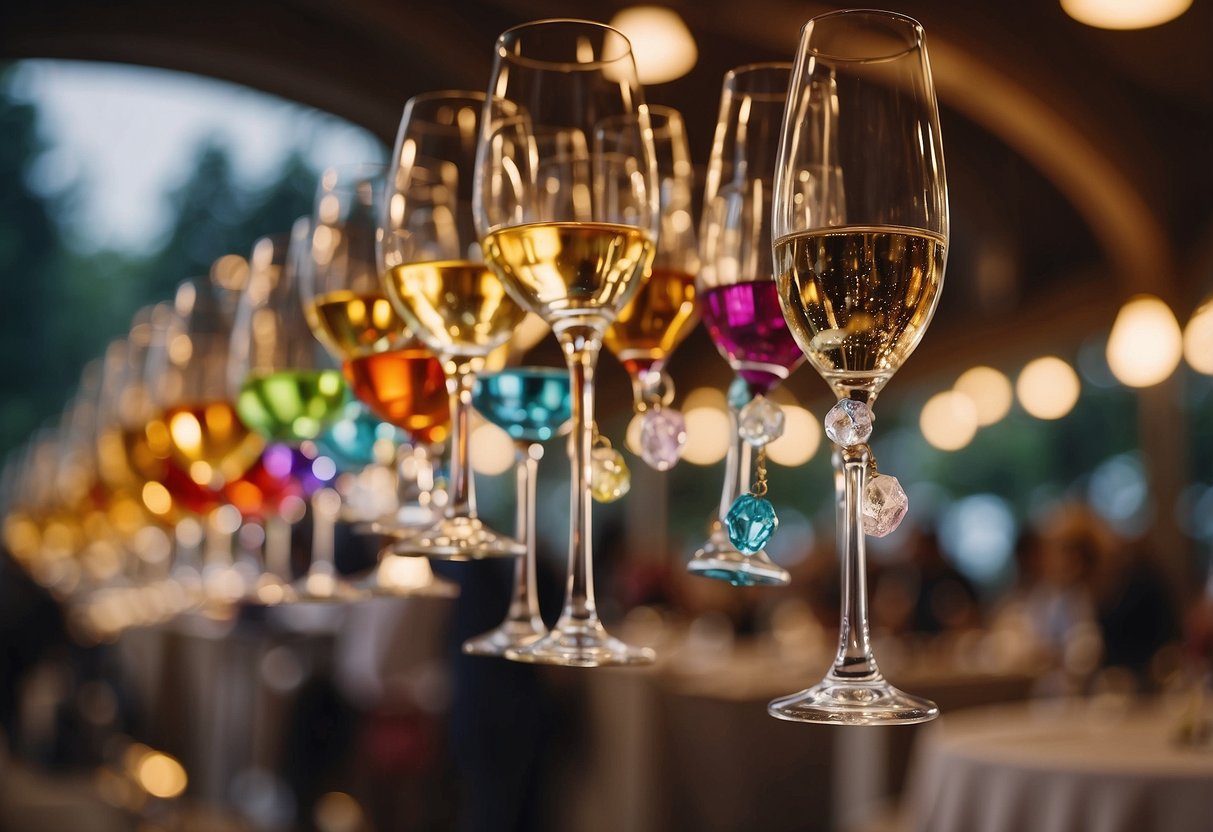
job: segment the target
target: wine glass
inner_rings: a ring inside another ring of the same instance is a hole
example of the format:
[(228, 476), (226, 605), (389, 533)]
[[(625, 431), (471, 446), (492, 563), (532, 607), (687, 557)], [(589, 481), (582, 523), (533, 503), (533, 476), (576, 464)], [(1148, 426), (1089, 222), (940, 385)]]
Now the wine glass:
[(714, 343), (737, 375), (727, 397), (732, 432), (720, 505), (707, 542), (688, 563), (688, 572), (742, 586), (788, 584), (788, 572), (770, 560), (764, 551), (742, 552), (731, 542), (724, 521), (735, 500), (750, 489), (751, 444), (740, 435), (742, 409), (758, 396), (768, 396), (805, 358), (788, 329), (779, 306), (771, 254), (771, 194), (780, 127), (792, 66), (783, 62), (741, 66), (726, 73), (706, 182), (701, 228), (701, 264), (697, 282), (702, 317)]
[(485, 265), (472, 220), (472, 183), (480, 116), (486, 99), (484, 93), (451, 91), (418, 95), (406, 103), (396, 142), (383, 205), (378, 244), (388, 297), (411, 329), (443, 362), (451, 412), (449, 500), (440, 519), (423, 531), (389, 545), (392, 552), (458, 560), (519, 556), (525, 553), (524, 545), (489, 528), (477, 515), (468, 450), (473, 392), (477, 373), (484, 369), (487, 355), (508, 341), (526, 312), (508, 295), (498, 276)]
[[(540, 640), (506, 654), (520, 661), (580, 666), (650, 663), (654, 651), (627, 645), (607, 633), (598, 616), (592, 581), (591, 511), (591, 456), (594, 434), (594, 374), (605, 330), (637, 291), (653, 257), (658, 230), (656, 166), (650, 128), (629, 42), (614, 29), (600, 24), (574, 20), (546, 20), (509, 29), (498, 38), (482, 124), (476, 166), (475, 217), (487, 260), (519, 303), (552, 325), (569, 367), (574, 427), (569, 444), (571, 475), (569, 576), (564, 608), (553, 631)], [(631, 129), (602, 129), (607, 120), (634, 115)]]
[[(874, 525), (867, 485), (876, 463), (866, 442), (870, 429), (870, 410), (877, 396), (922, 337), (936, 307), (944, 273), (948, 231), (948, 207), (938, 112), (922, 26), (911, 18), (888, 12), (846, 11), (817, 16), (803, 27), (782, 131), (774, 197), (774, 252), (780, 303), (800, 347), (840, 400), (827, 421), (833, 441), (838, 513), (838, 540), (843, 562), (840, 644), (833, 666), (818, 685), (769, 704), (772, 716), (797, 721), (860, 724), (915, 723), (938, 716), (935, 703), (900, 692), (883, 678), (875, 660), (869, 638), (863, 533), (886, 533), (879, 512)], [(841, 187), (842, 200), (830, 195)]]
[[(653, 264), (647, 280), (606, 331), (603, 343), (625, 367), (633, 384), (634, 411), (642, 417), (640, 440), (641, 457), (656, 470), (668, 470), (679, 461), (686, 438), (685, 422), (679, 412), (667, 408), (674, 397), (673, 382), (663, 369), (667, 359), (698, 322), (695, 300), (695, 279), (699, 265), (692, 206), (693, 169), (682, 115), (673, 108), (649, 105), (649, 112), (655, 150), (660, 199), (660, 232)], [(628, 124), (635, 116), (608, 121), (607, 129)]]
[(295, 587), (290, 586), (290, 524), (280, 507), (289, 498), (312, 497), (314, 517), (329, 497), (320, 493), (336, 469), (321, 478), (311, 456), (298, 447), (319, 437), (327, 427), (341, 417), (348, 393), (340, 371), (323, 363), (317, 356), (317, 345), (307, 325), (295, 270), (290, 262), (291, 244), (306, 246), (309, 222), (305, 219), (297, 223), (291, 235), (272, 235), (257, 240), (250, 257), (248, 276), (235, 310), (228, 367), (228, 384), (242, 422), (269, 443), (257, 464), (240, 483), (226, 487), (228, 499), (247, 516), (257, 516), (265, 523), (265, 569), (257, 578), (249, 600), (275, 604), (301, 600), (355, 600), (363, 594), (339, 576), (333, 562), (313, 559), (306, 574)]
[(160, 415), (155, 424), (149, 425), (146, 433), (167, 450), (168, 469), (176, 481), (165, 487), (173, 499), (187, 499), (200, 490), (204, 498), (197, 508), (208, 509), (202, 584), (208, 601), (226, 605), (238, 599), (245, 591), (245, 577), (232, 563), (231, 541), (240, 524), (240, 511), (222, 498), (225, 486), (240, 479), (259, 459), (267, 442), (242, 422), (227, 388), (232, 321), (221, 292), (208, 278), (183, 282), (175, 294), (172, 315), (168, 318), (154, 354), (148, 356), (149, 371), (154, 379), (153, 400)]
[[(445, 439), (450, 415), (443, 365), (412, 335), (385, 295), (375, 244), (380, 204), (384, 195), (386, 168), (373, 164), (327, 169), (321, 177), (312, 218), (312, 229), (296, 265), (307, 322), (314, 336), (342, 366), (342, 372), (351, 391), (376, 417), (408, 433), (417, 446), (401, 443), (397, 447), (395, 466), (399, 500), (396, 513), (371, 523), (372, 531), (400, 539), (416, 533), (434, 520), (430, 507), (433, 472), (425, 446)], [(403, 557), (384, 550), (377, 569), (360, 585), (373, 594), (454, 596), (458, 586), (435, 578), (426, 561)]]
[(535, 517), (538, 464), (543, 455), (542, 442), (555, 437), (567, 426), (572, 410), (568, 373), (555, 368), (537, 367), (519, 367), (501, 371), (479, 379), (474, 398), (475, 407), (486, 419), (504, 429), (514, 439), (517, 504), (516, 537), (526, 545), (526, 555), (516, 563), (514, 586), (506, 617), (497, 628), (464, 642), (462, 649), (465, 654), (498, 657), (539, 640), (549, 632), (540, 617), (536, 584), (536, 552)]

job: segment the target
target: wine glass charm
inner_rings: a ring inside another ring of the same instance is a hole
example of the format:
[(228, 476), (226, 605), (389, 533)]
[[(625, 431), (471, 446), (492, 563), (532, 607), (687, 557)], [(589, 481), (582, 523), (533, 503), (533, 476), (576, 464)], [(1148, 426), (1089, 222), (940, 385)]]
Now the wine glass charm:
[[(869, 536), (884, 537), (896, 530), (908, 511), (908, 498), (896, 477), (882, 474), (878, 471), (875, 455), (867, 448), (869, 456), (868, 477), (862, 496), (863, 533)], [(826, 436), (841, 448), (865, 445), (871, 434), (874, 414), (868, 404), (858, 400), (844, 399), (837, 402), (826, 415), (824, 422)]]

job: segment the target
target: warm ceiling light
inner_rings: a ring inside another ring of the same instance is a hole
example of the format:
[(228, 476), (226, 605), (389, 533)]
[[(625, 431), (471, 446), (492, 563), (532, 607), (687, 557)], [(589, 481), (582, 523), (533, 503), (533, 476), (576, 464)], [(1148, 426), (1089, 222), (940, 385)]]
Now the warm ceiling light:
[(1024, 367), (1017, 380), (1016, 392), (1021, 404), (1028, 413), (1036, 418), (1049, 420), (1060, 419), (1071, 411), (1079, 398), (1081, 387), (1077, 374), (1064, 360), (1053, 356), (1046, 356), (1034, 360)]
[(695, 40), (682, 18), (671, 9), (655, 6), (637, 6), (623, 9), (610, 21), (610, 25), (624, 34), (631, 43), (639, 80), (643, 85), (658, 84), (674, 80), (688, 73), (695, 64), (698, 54)]
[(968, 397), (974, 403), (978, 427), (982, 427), (991, 425), (1001, 420), (1009, 412), (1013, 399), (1012, 385), (1007, 377), (996, 369), (985, 366), (977, 366), (961, 374), (953, 386), (955, 391)]
[(1061, 0), (1061, 6), (1072, 18), (1087, 25), (1100, 28), (1122, 30), (1147, 28), (1165, 23), (1183, 14), (1192, 5), (1192, 0)]
[(1184, 331), (1183, 340), (1184, 356), (1190, 366), (1198, 372), (1213, 376), (1213, 298), (1200, 306), (1193, 315)]
[(953, 391), (945, 391), (931, 397), (924, 406), (920, 416), (920, 427), (927, 442), (938, 449), (949, 451), (958, 450), (968, 445), (975, 435), (978, 427), (977, 409), (969, 396)]
[(820, 444), (822, 430), (819, 421), (806, 409), (798, 405), (784, 405), (785, 427), (783, 434), (766, 448), (771, 461), (786, 467), (797, 467), (807, 462), (814, 456)]
[(1121, 308), (1112, 327), (1106, 350), (1109, 367), (1119, 381), (1130, 387), (1147, 387), (1160, 383), (1172, 374), (1181, 359), (1183, 351), (1182, 333), (1174, 314), (1164, 301), (1154, 296), (1140, 295), (1131, 299)]

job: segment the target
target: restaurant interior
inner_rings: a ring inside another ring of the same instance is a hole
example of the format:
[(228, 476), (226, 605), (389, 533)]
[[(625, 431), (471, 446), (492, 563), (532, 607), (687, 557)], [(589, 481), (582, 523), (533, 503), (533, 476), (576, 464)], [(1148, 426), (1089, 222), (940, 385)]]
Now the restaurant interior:
[(0, 832), (429, 832), (737, 832), (1213, 832), (1213, 4), (1204, 0), (901, 0), (886, 13), (795, 0), (609, 0), (210, 0), (14, 0), (0, 13)]

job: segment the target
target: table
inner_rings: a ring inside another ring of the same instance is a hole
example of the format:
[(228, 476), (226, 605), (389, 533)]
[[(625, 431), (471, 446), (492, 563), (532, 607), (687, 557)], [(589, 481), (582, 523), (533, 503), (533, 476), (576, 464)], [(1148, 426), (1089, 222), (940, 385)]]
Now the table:
[(1130, 705), (1118, 713), (1082, 703), (1035, 703), (974, 709), (942, 718), (921, 737), (910, 785), (908, 829), (928, 832), (1213, 832), (1213, 749), (1180, 746), (1173, 741), (1178, 715), (1153, 703)]

